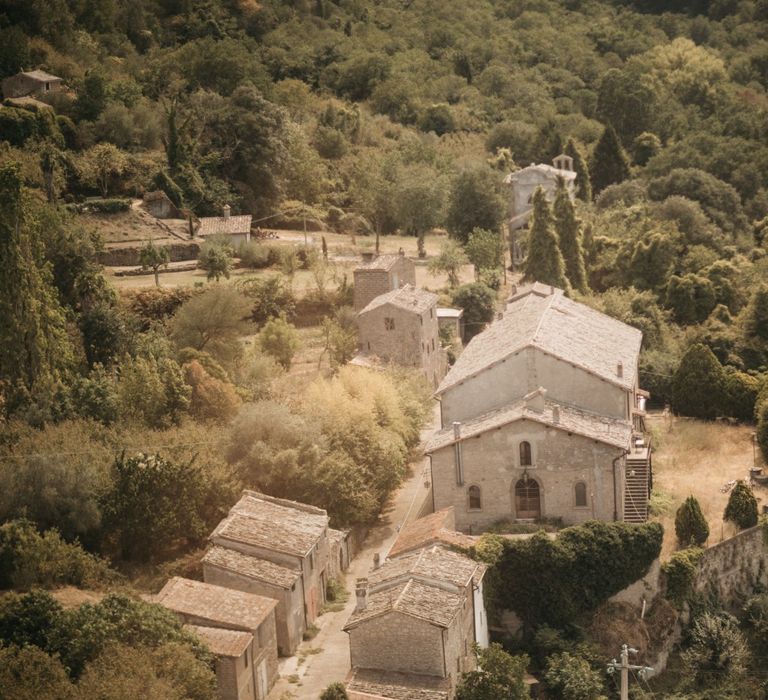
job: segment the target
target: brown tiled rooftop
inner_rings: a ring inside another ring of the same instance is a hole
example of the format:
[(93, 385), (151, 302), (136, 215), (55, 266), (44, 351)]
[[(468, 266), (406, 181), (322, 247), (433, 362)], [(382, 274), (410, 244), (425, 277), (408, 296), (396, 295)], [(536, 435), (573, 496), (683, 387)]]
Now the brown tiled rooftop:
[(398, 254), (386, 254), (384, 255), (380, 255), (372, 260), (362, 263), (354, 271), (363, 270), (378, 270), (387, 271), (391, 270), (394, 266), (402, 257)]
[(403, 555), (396, 559), (389, 559), (380, 567), (372, 572), (368, 578), (370, 587), (374, 588), (380, 584), (404, 577), (415, 577), (426, 582), (431, 580), (449, 583), (458, 587), (464, 587), (470, 584), (476, 574), (484, 572), (485, 567), (467, 556), (440, 546), (431, 546)]
[(325, 533), (328, 526), (328, 517), (325, 511), (306, 505), (280, 499), (276, 499), (254, 492), (246, 491), (236, 505), (232, 508), (228, 517), (221, 521), (210, 537), (214, 542), (219, 538), (301, 557), (305, 556)]
[(207, 627), (192, 625), (184, 625), (184, 629), (194, 634), (200, 638), (214, 655), (234, 658), (238, 658), (242, 655), (253, 640), (253, 635), (248, 632), (212, 627)]
[(348, 690), (393, 700), (445, 700), (449, 697), (450, 685), (449, 680), (435, 677), (389, 671), (362, 669), (357, 668), (352, 671), (346, 685)]
[(196, 234), (201, 237), (215, 235), (241, 234), (250, 232), (252, 217), (251, 215), (230, 216), (228, 217), (204, 217), (200, 218), (200, 222)]
[[(630, 390), (634, 384), (642, 335), (641, 331), (564, 296), (562, 290), (535, 284), (522, 296), (513, 297), (501, 318), (471, 340), (438, 388), (437, 395), (528, 347), (533, 347), (595, 375), (613, 384)], [(621, 377), (617, 371), (617, 365), (622, 362)], [(549, 290), (547, 294), (540, 293), (542, 288)]]
[(386, 304), (390, 304), (399, 308), (421, 314), (433, 306), (436, 306), (438, 299), (437, 295), (422, 289), (416, 288), (409, 284), (407, 284), (397, 289), (380, 295), (373, 299), (359, 314), (367, 313)]
[(216, 626), (247, 631), (255, 630), (272, 612), (277, 604), (275, 600), (261, 596), (179, 577), (172, 577), (155, 598), (155, 602), (183, 616), (194, 617)]
[(400, 532), (389, 552), (388, 556), (392, 558), (409, 551), (420, 548), (438, 541), (442, 530), (453, 528), (455, 521), (452, 507), (450, 507), (425, 516), (406, 525)]
[(210, 564), (243, 576), (254, 579), (289, 590), (301, 575), (300, 571), (281, 566), (269, 561), (245, 554), (235, 550), (218, 546), (214, 546), (207, 551), (202, 560), (203, 564)]
[(396, 612), (425, 621), (443, 628), (448, 628), (465, 601), (464, 594), (451, 592), (437, 586), (425, 583), (414, 578), (384, 588), (368, 592), (366, 608), (353, 612), (344, 629), (350, 629), (361, 623), (390, 612)]
[[(525, 399), (521, 399), (503, 408), (492, 411), (461, 424), (461, 441), (479, 435), (494, 429), (521, 420), (531, 420), (553, 428), (580, 435), (615, 447), (629, 448), (632, 431), (632, 426), (628, 421), (594, 414), (569, 406), (547, 401), (543, 411), (538, 411), (526, 404)], [(454, 430), (452, 426), (435, 433), (425, 446), (425, 452), (430, 453), (454, 444), (456, 440)], [(556, 406), (559, 412), (559, 416), (556, 421), (553, 410)]]

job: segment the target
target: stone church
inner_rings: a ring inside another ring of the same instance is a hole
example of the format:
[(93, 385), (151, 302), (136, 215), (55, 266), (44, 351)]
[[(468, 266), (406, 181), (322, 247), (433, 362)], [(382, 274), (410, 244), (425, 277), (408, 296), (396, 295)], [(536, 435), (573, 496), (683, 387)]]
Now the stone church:
[(522, 520), (561, 519), (566, 525), (591, 519), (642, 522), (646, 521), (651, 468), (650, 451), (642, 432), (646, 393), (638, 387), (637, 371), (642, 332), (566, 297), (562, 290), (538, 283), (512, 293), (503, 317), (473, 339), (438, 388), (442, 426), (425, 447), (431, 459), (434, 510), (454, 506), (457, 529), (474, 534), (502, 519)]

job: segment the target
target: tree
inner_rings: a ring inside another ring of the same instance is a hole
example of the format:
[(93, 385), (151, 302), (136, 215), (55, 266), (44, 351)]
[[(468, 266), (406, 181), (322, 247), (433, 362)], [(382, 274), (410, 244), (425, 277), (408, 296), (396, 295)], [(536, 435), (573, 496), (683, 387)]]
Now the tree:
[(78, 120), (95, 121), (107, 105), (107, 81), (103, 74), (97, 70), (91, 70), (84, 78), (82, 87), (78, 92), (78, 96), (74, 106), (75, 114)]
[(251, 318), (256, 324), (260, 325), (271, 319), (282, 315), (287, 319), (293, 318), (295, 311), (296, 301), (291, 289), (280, 276), (274, 275), (269, 277), (259, 278), (251, 278), (238, 283), (239, 289), (249, 298), (253, 300), (253, 307), (251, 313)]
[(566, 651), (552, 655), (547, 660), (547, 668), (544, 678), (548, 689), (558, 698), (562, 700), (601, 700), (603, 696), (603, 684), (599, 672), (593, 670), (587, 660), (576, 656)]
[(466, 243), (471, 232), (477, 227), (493, 231), (498, 230), (503, 216), (503, 205), (497, 193), (498, 183), (496, 174), (487, 167), (474, 167), (476, 168), (462, 170), (454, 181), (449, 194), (446, 222), (448, 229), (452, 236), (462, 243)]
[(731, 491), (727, 505), (724, 514), (724, 519), (734, 523), (741, 529), (746, 529), (755, 526), (758, 521), (758, 512), (757, 501), (749, 485), (744, 480), (739, 480)]
[(193, 297), (183, 304), (172, 321), (171, 328), (171, 337), (177, 348), (191, 347), (198, 350), (207, 352), (225, 366), (233, 363), (242, 353), (242, 345), (239, 337), (248, 331), (251, 325), (247, 320), (251, 312), (251, 301), (234, 287), (227, 285), (216, 285), (197, 296)]
[(722, 366), (709, 348), (702, 344), (698, 343), (689, 347), (683, 356), (673, 378), (672, 397), (672, 407), (678, 414), (707, 419), (713, 419), (719, 416), (721, 412), (724, 378)]
[(457, 287), (459, 283), (459, 274), (461, 267), (469, 262), (462, 246), (454, 241), (446, 241), (441, 245), (440, 253), (429, 261), (428, 268), (430, 274), (443, 273), (447, 274), (449, 286), (453, 288)]
[(576, 196), (583, 201), (588, 202), (592, 202), (592, 184), (586, 157), (581, 149), (573, 139), (569, 138), (564, 152), (573, 159), (573, 168), (576, 173)]
[(629, 163), (614, 128), (609, 124), (604, 130), (596, 146), (589, 165), (592, 186), (595, 194), (599, 193), (611, 184), (619, 183), (629, 178)]
[(768, 286), (761, 284), (754, 291), (747, 307), (745, 321), (745, 330), (750, 336), (758, 338), (762, 340), (768, 340)]
[(320, 696), (320, 700), (348, 700), (348, 696), (344, 684), (340, 682), (335, 682), (328, 685), (323, 691)]
[(533, 196), (533, 211), (529, 230), (528, 251), (524, 267), (524, 279), (529, 281), (552, 285), (567, 290), (569, 286), (565, 273), (565, 264), (559, 246), (557, 234), (553, 226), (551, 211), (543, 189), (538, 187)]
[(202, 420), (228, 421), (235, 416), (241, 403), (240, 399), (231, 383), (208, 373), (201, 363), (195, 358), (184, 365), (184, 374), (186, 383), (191, 387), (190, 406), (190, 414)]
[(38, 388), (41, 390), (56, 380), (71, 358), (71, 348), (66, 333), (64, 314), (53, 288), (49, 268), (43, 264), (41, 244), (42, 237), (37, 228), (41, 220), (34, 217), (31, 202), (22, 186), (20, 166), (14, 163), (0, 164), (0, 379), (8, 384), (7, 410), (12, 410), (28, 400)]
[(233, 496), (231, 485), (212, 469), (191, 462), (171, 461), (157, 455), (139, 453), (132, 457), (121, 456), (114, 461), (112, 483), (102, 499), (105, 531), (114, 535), (119, 554), (126, 560), (147, 561), (161, 557), (180, 541), (193, 545), (199, 545), (226, 511), (227, 505)]
[[(346, 364), (349, 360), (353, 358), (358, 348), (358, 334), (354, 323), (350, 324), (344, 322), (345, 316), (337, 312), (335, 317), (327, 317), (323, 319), (321, 326), (324, 339), (324, 347), (323, 354), (328, 353), (331, 368), (335, 369)], [(319, 362), (323, 361), (321, 356)]]
[(207, 279), (218, 282), (222, 277), (229, 279), (232, 266), (233, 251), (231, 247), (228, 243), (216, 241), (207, 241), (202, 244), (198, 260), (199, 266), (207, 272)]
[(529, 691), (525, 681), (525, 675), (529, 660), (527, 656), (510, 656), (499, 643), (492, 643), (488, 648), (482, 649), (476, 645), (474, 650), (477, 658), (479, 670), (467, 672), (462, 675), (456, 691), (456, 700), (496, 700), (500, 698), (507, 700), (523, 700), (529, 697)]
[(159, 272), (161, 267), (167, 268), (170, 258), (169, 250), (166, 247), (156, 246), (151, 239), (139, 252), (139, 259), (142, 270), (151, 270), (154, 274), (156, 286), (160, 287)]
[(0, 646), (0, 686), (3, 690), (3, 697), (15, 700), (31, 700), (46, 698), (61, 700), (73, 700), (80, 697), (70, 680), (64, 667), (59, 660), (35, 646)]
[(598, 93), (597, 114), (599, 119), (613, 128), (620, 137), (623, 143), (629, 145), (638, 134), (651, 128), (658, 117), (657, 108), (657, 92), (644, 76), (613, 68), (607, 71), (601, 80)]
[(107, 198), (113, 178), (120, 176), (125, 172), (128, 162), (126, 155), (112, 143), (102, 143), (93, 146), (84, 153), (81, 159), (80, 166), (82, 174), (85, 180), (98, 188), (103, 198)]
[(492, 289), (480, 282), (474, 282), (460, 287), (453, 292), (452, 303), (463, 310), (464, 332), (466, 342), (483, 330), (485, 326), (493, 320), (496, 308), (496, 294)]
[(743, 634), (739, 629), (737, 620), (730, 615), (705, 612), (695, 620), (690, 635), (690, 645), (681, 655), (682, 662), (692, 682), (700, 687), (713, 688), (743, 676), (750, 658), (749, 649)]
[(263, 327), (259, 334), (259, 343), (262, 350), (270, 355), (286, 370), (290, 369), (293, 358), (300, 344), (299, 337), (295, 327), (282, 317), (269, 319)]
[(676, 321), (682, 325), (701, 323), (708, 317), (716, 305), (716, 299), (714, 286), (708, 278), (691, 273), (682, 276), (672, 275), (668, 281), (664, 303), (672, 312)]
[(644, 132), (636, 136), (633, 142), (632, 149), (634, 164), (641, 166), (645, 166), (661, 149), (661, 143), (659, 138), (654, 133)]
[(686, 547), (692, 545), (703, 545), (709, 537), (709, 528), (697, 500), (694, 496), (689, 496), (677, 510), (675, 517), (675, 530), (678, 542), (681, 546)]
[(474, 266), (476, 280), (482, 271), (497, 271), (503, 264), (504, 244), (497, 232), (476, 228), (472, 232), (465, 248), (468, 259)]
[(566, 276), (572, 287), (583, 293), (587, 291), (587, 277), (581, 241), (582, 236), (581, 227), (581, 222), (576, 216), (574, 205), (566, 188), (564, 182), (560, 181), (557, 188), (553, 209), (555, 230), (559, 244), (559, 248), (565, 264), (565, 270)]

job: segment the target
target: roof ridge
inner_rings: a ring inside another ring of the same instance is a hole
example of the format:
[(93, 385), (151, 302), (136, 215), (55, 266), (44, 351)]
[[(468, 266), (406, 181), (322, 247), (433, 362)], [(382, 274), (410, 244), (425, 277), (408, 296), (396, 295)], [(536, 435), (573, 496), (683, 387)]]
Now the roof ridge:
[[(531, 343), (537, 343), (537, 336), (539, 332), (547, 314), (551, 309), (557, 295), (555, 294), (553, 286), (550, 286), (551, 290), (546, 306), (539, 318), (536, 328), (531, 337)], [(532, 290), (526, 299), (526, 303), (534, 294)]]
[(398, 595), (397, 598), (392, 605), (392, 610), (396, 610), (400, 611), (399, 606), (402, 601), (404, 595), (414, 581), (414, 579), (411, 575), (406, 584), (402, 589)]

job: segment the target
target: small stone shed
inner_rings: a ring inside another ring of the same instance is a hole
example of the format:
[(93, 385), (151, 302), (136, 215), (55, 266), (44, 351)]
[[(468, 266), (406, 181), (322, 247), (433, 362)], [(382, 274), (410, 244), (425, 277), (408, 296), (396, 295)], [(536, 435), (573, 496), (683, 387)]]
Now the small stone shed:
[(388, 254), (378, 256), (361, 264), (354, 272), (354, 310), (360, 312), (372, 301), (377, 297), (406, 285), (416, 286), (415, 263), (403, 254)]
[(29, 96), (43, 96), (49, 93), (62, 91), (64, 88), (63, 79), (42, 70), (20, 72), (13, 76), (6, 78), (2, 81), (3, 98), (19, 98)]

